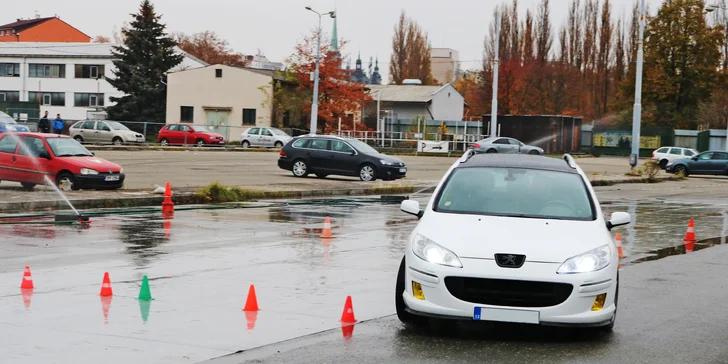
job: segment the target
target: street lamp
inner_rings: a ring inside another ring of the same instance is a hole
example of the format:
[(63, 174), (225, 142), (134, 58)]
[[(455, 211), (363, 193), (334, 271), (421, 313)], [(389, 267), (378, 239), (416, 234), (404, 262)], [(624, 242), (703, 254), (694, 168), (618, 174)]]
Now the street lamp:
[(630, 159), (629, 163), (634, 170), (639, 160), (639, 150), (641, 138), (640, 135), (641, 111), (642, 76), (643, 70), (643, 63), (644, 53), (643, 49), (644, 43), (644, 33), (646, 20), (645, 7), (645, 0), (641, 0), (640, 11), (640, 22), (637, 60), (636, 71), (635, 100), (633, 112), (632, 147)]
[(314, 83), (313, 98), (311, 114), (311, 129), (310, 134), (315, 136), (317, 129), (318, 99), (319, 87), (319, 68), (320, 60), (321, 38), (322, 29), (321, 28), (321, 18), (325, 15), (329, 15), (332, 19), (336, 16), (334, 11), (332, 11), (322, 14), (314, 10), (310, 7), (305, 7), (305, 9), (317, 14), (319, 18), (317, 51), (316, 62), (314, 77)]

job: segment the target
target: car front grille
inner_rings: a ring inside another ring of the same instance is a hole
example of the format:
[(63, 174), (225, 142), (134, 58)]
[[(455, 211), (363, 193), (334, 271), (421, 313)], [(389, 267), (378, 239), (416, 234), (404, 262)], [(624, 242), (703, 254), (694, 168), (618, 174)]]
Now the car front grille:
[(572, 284), (545, 282), (514, 280), (455, 277), (445, 277), (445, 283), (448, 291), (455, 297), (463, 301), (474, 303), (498, 306), (525, 307), (546, 307), (555, 306), (564, 302), (571, 295), (573, 288)]

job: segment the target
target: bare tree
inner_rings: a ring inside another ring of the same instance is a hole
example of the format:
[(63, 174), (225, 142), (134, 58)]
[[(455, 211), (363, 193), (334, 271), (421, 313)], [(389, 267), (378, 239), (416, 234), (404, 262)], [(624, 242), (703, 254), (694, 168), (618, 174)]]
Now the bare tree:
[(524, 24), (523, 37), (523, 44), (522, 53), (524, 61), (531, 61), (534, 57), (534, 35), (533, 20), (533, 16), (530, 10), (527, 10)]
[(395, 34), (393, 40), (393, 50), (390, 65), (390, 72), (393, 84), (400, 84), (406, 79), (420, 79), (424, 85), (433, 84), (431, 69), (431, 45), (427, 35), (416, 22), (406, 16), (405, 12), (402, 11), (399, 22), (395, 27)]
[(599, 37), (598, 74), (601, 84), (599, 90), (601, 93), (600, 97), (601, 107), (597, 114), (597, 117), (607, 112), (609, 89), (610, 86), (609, 81), (610, 74), (609, 69), (611, 62), (611, 54), (612, 36), (614, 28), (611, 22), (611, 5), (609, 0), (605, 0), (602, 9), (601, 15)]
[(538, 8), (536, 29), (537, 27), (536, 46), (536, 57), (541, 64), (545, 64), (549, 58), (553, 41), (552, 29), (550, 19), (549, 0), (542, 0)]
[(391, 82), (395, 84), (401, 84), (406, 77), (406, 71), (408, 66), (407, 61), (407, 57), (409, 52), (407, 39), (409, 24), (404, 10), (402, 10), (399, 20), (394, 29), (394, 35), (392, 43), (392, 54), (390, 60), (390, 70), (389, 70)]

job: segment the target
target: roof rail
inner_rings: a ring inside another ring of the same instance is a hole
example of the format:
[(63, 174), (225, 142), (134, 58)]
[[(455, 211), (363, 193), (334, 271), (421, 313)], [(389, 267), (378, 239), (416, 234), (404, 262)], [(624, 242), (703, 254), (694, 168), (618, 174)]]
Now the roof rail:
[(564, 159), (571, 168), (576, 169), (577, 167), (575, 160), (570, 154), (566, 153), (563, 157)]
[(472, 156), (476, 154), (476, 153), (475, 149), (471, 148), (467, 150), (459, 160), (460, 163), (463, 163), (468, 161)]

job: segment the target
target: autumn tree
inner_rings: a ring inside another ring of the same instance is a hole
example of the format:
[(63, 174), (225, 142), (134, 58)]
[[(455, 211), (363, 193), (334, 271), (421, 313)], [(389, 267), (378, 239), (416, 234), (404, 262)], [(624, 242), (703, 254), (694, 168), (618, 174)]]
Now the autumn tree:
[(242, 67), (248, 64), (243, 55), (230, 49), (227, 41), (219, 37), (215, 32), (209, 31), (205, 31), (190, 35), (186, 35), (182, 33), (175, 34), (175, 38), (182, 50), (203, 61), (209, 64), (219, 64)]
[(109, 43), (111, 42), (110, 38), (109, 38), (105, 36), (97, 36), (92, 39), (92, 43)]
[[(346, 41), (339, 41), (339, 52), (334, 52), (330, 50), (330, 40), (323, 37), (320, 50), (322, 55), (319, 68), (319, 86), (318, 117), (319, 123), (325, 134), (334, 131), (338, 126), (338, 117), (344, 118), (347, 113), (353, 113), (360, 109), (364, 103), (371, 100), (363, 85), (350, 82), (347, 72), (342, 68), (342, 59), (339, 53), (345, 47)], [(317, 36), (319, 35), (315, 32), (306, 37), (296, 45), (295, 52), (288, 60), (291, 70), (295, 75), (298, 86), (295, 90), (299, 95), (312, 95), (314, 83), (311, 76), (315, 69)], [(302, 109), (310, 115), (312, 103), (310, 96), (307, 101), (301, 105)], [(356, 130), (367, 130), (363, 124), (357, 125)], [(342, 125), (345, 130), (354, 126)]]
[(406, 13), (402, 10), (399, 20), (394, 29), (394, 34), (392, 42), (392, 54), (390, 58), (390, 78), (392, 83), (396, 84), (400, 84), (407, 79), (418, 79), (425, 85), (430, 85), (434, 83), (431, 71), (431, 45), (429, 41), (427, 33), (422, 30), (418, 23), (406, 16)]

